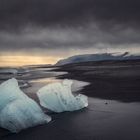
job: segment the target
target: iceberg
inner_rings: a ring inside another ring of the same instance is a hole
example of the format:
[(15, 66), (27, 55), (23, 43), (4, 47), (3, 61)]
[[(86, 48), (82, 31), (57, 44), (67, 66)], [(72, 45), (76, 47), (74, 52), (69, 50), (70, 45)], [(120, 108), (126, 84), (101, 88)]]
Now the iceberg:
[(15, 77), (4, 82), (0, 85), (0, 127), (10, 130), (12, 132), (16, 133), (20, 131), (29, 127), (31, 127), (42, 124), (47, 123), (50, 121), (51, 121), (51, 117), (47, 115), (45, 115), (39, 106), (35, 101), (31, 99), (20, 90), (17, 80), (16, 81)]
[(41, 106), (42, 106), (54, 112), (58, 112), (56, 113), (67, 111), (73, 111), (78, 110), (84, 108), (88, 106), (88, 100), (87, 96), (80, 94), (75, 97), (72, 93), (71, 88), (72, 82), (73, 84), (72, 80), (71, 80), (66, 79), (61, 82), (51, 83), (45, 86), (38, 90), (37, 95), (40, 101)]

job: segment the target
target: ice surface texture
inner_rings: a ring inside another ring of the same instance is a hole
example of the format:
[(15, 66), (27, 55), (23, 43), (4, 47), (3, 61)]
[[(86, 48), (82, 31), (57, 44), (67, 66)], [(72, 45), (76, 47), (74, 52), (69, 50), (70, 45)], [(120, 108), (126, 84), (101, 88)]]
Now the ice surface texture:
[(52, 83), (45, 86), (38, 91), (37, 94), (39, 98), (40, 102), (41, 105), (46, 108), (50, 110), (55, 112), (72, 111), (81, 109), (88, 106), (88, 101), (87, 96), (80, 94), (79, 95), (75, 97), (72, 93), (71, 90), (72, 80), (66, 80), (68, 79), (64, 80), (63, 81), (63, 82)]
[(40, 107), (38, 106), (36, 102), (31, 99), (26, 95), (19, 89), (18, 83), (16, 79), (12, 78), (13, 79), (8, 80), (0, 85), (0, 126), (11, 131), (12, 132), (18, 132), (23, 129), (30, 127), (31, 127), (51, 121), (51, 117), (48, 116), (44, 114)]
[[(51, 121), (51, 117), (45, 115), (41, 109), (36, 102), (31, 99), (21, 91), (18, 85), (18, 83), (16, 79), (13, 78), (4, 82), (0, 85), (0, 127), (2, 127), (11, 131), (12, 132), (18, 132), (23, 129), (25, 129), (29, 127), (31, 127)], [(88, 106), (88, 100), (86, 96), (80, 94), (76, 97), (72, 94), (71, 90), (71, 86), (73, 82), (70, 80), (63, 80), (63, 82), (52, 83), (40, 89), (37, 93), (38, 97), (39, 97), (40, 103), (42, 106), (55, 112), (71, 111), (78, 110), (80, 109)]]

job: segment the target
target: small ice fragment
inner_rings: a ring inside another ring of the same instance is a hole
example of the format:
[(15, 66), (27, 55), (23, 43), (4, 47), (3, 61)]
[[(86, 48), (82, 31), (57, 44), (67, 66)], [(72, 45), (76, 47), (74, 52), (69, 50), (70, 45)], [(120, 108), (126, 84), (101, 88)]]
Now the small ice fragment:
[(64, 82), (58, 82), (49, 84), (43, 87), (37, 92), (37, 96), (39, 97), (40, 103), (42, 106), (50, 110), (55, 112), (72, 111), (81, 109), (88, 106), (88, 100), (87, 96), (80, 94), (79, 95), (75, 97), (72, 93), (71, 88), (72, 82), (73, 84), (72, 80), (68, 80), (66, 79), (62, 81)]

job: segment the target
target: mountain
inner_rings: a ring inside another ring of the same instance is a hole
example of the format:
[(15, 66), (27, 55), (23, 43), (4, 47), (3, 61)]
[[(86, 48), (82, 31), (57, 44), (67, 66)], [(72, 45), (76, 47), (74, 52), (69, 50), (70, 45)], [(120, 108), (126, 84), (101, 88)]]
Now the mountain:
[(89, 54), (77, 55), (70, 57), (61, 60), (56, 63), (57, 66), (62, 65), (73, 63), (85, 62), (92, 61), (98, 61), (113, 60), (131, 60), (140, 59), (140, 55), (132, 55), (128, 52), (124, 52), (126, 53), (105, 53)]

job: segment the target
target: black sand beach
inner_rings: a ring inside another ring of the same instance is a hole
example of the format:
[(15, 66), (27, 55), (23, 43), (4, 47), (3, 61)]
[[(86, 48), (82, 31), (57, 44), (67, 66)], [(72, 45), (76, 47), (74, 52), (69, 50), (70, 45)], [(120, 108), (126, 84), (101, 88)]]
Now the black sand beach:
[[(33, 98), (38, 102), (38, 100), (34, 92), (38, 89), (34, 89), (34, 84), (33, 80), (56, 77), (58, 79), (63, 79), (65, 78), (78, 80), (88, 82), (91, 84), (76, 92), (81, 93), (89, 96), (89, 107), (79, 111), (71, 112), (66, 112), (58, 114), (50, 112), (48, 112), (52, 117), (53, 121), (47, 124), (24, 130), (17, 134), (12, 134), (6, 130), (0, 128), (0, 138), (3, 140), (43, 140), (101, 140), (140, 140), (140, 134), (139, 132), (140, 128), (140, 67), (140, 63), (139, 59), (134, 61), (114, 61), (92, 62), (81, 63), (65, 65), (65, 66), (58, 67), (52, 70), (48, 69), (44, 66), (38, 67), (32, 67), (16, 68), (21, 73), (14, 74), (10, 74), (5, 78), (1, 76), (1, 82), (13, 76), (17, 78), (21, 83), (22, 90), (27, 93), (27, 95)], [(35, 88), (38, 84), (38, 88), (51, 81), (46, 82), (46, 80), (43, 82), (36, 82)], [(61, 73), (62, 75), (51, 73), (52, 71), (59, 72), (68, 72), (66, 73)]]
[(140, 61), (138, 60), (132, 60), (128, 61), (107, 61), (93, 62), (89, 62), (65, 65), (63, 66), (59, 69), (56, 71), (66, 71), (69, 73), (66, 75), (59, 76), (59, 78), (67, 78), (90, 82), (91, 83), (90, 85), (85, 87), (82, 91), (82, 93), (87, 95), (91, 97), (95, 97), (105, 99), (110, 99), (119, 100), (125, 102), (127, 102), (140, 101)]

